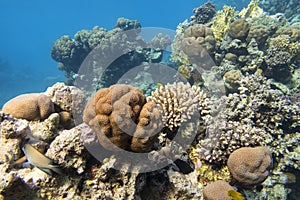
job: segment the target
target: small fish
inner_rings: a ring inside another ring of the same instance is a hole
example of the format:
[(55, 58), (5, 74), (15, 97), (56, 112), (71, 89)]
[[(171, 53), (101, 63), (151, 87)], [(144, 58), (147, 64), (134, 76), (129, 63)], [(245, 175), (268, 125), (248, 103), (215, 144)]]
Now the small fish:
[(63, 172), (59, 165), (54, 164), (53, 160), (52, 160), (41, 153), (36, 149), (32, 146), (30, 144), (26, 143), (22, 149), (28, 161), (33, 165), (37, 167), (41, 170), (50, 175), (54, 174), (52, 173), (54, 172), (58, 174), (63, 175)]
[(157, 87), (159, 88), (164, 86), (163, 85), (162, 83), (157, 83)]
[(231, 197), (232, 200), (246, 200), (241, 193), (238, 192), (234, 190), (230, 190), (226, 192), (228, 193), (226, 194), (230, 197)]

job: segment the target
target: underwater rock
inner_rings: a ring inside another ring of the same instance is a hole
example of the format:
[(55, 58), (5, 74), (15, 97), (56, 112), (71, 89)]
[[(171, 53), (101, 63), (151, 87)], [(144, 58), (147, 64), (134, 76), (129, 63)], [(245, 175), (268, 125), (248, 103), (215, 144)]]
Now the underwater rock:
[(228, 168), (234, 179), (239, 184), (243, 186), (250, 186), (257, 185), (263, 182), (267, 177), (272, 166), (272, 156), (270, 151), (265, 147), (253, 147), (255, 148), (247, 147), (243, 147), (236, 150), (229, 156), (227, 163)]
[(11, 114), (12, 116), (16, 118), (25, 119), (29, 121), (42, 120), (46, 119), (50, 114), (54, 112), (54, 105), (50, 98), (47, 96), (43, 94), (37, 93), (33, 93), (31, 94), (26, 94), (20, 95), (10, 100), (6, 103), (4, 105), (2, 109), (4, 113), (5, 112)]
[(48, 88), (45, 92), (45, 94), (51, 98), (51, 100), (60, 108), (56, 108), (60, 116), (60, 121), (62, 126), (66, 128), (70, 128), (74, 126), (74, 123), (78, 124), (82, 123), (82, 110), (84, 110), (84, 108), (86, 101), (84, 93), (79, 88), (72, 86), (68, 86), (63, 83), (55, 83), (54, 85)]
[(46, 119), (42, 122), (30, 122), (29, 126), (32, 133), (32, 136), (36, 138), (37, 139), (47, 142), (49, 142), (51, 141), (57, 136), (59, 128), (60, 122), (60, 115), (57, 113), (53, 113)]
[(80, 135), (81, 133), (84, 129), (83, 125), (79, 125), (69, 130), (65, 130), (61, 131), (57, 137), (51, 142), (50, 146), (47, 151), (46, 154), (47, 157), (54, 159), (61, 165), (68, 169), (75, 169), (78, 174), (82, 174), (84, 171), (86, 167), (86, 163), (88, 158), (89, 158), (89, 154), (85, 148), (83, 143), (80, 139)]

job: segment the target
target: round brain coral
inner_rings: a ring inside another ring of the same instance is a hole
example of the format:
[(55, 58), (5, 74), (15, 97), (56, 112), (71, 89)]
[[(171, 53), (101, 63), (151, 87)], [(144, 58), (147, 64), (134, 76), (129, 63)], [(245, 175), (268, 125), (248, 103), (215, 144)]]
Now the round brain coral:
[(5, 113), (11, 114), (13, 117), (18, 118), (25, 119), (30, 121), (37, 120), (43, 120), (45, 119), (56, 110), (54, 110), (54, 105), (50, 98), (50, 97), (47, 96), (43, 94), (37, 93), (33, 93), (31, 94), (26, 94), (20, 95), (10, 100), (6, 103), (4, 105), (2, 109)]
[[(160, 127), (159, 125), (160, 121), (159, 112), (154, 107), (154, 105), (146, 103), (146, 99), (141, 90), (129, 85), (117, 84), (107, 88), (100, 89), (88, 102), (84, 111), (83, 119), (97, 134), (99, 141), (103, 147), (109, 150), (118, 150), (118, 147), (125, 150), (130, 150), (138, 152), (145, 152), (150, 149), (154, 141), (156, 132)], [(111, 143), (115, 145), (114, 147)]]
[(221, 180), (219, 180), (214, 182), (213, 182), (209, 184), (205, 187), (203, 191), (203, 195), (205, 200), (231, 200), (231, 197), (228, 196), (227, 191), (233, 190), (235, 189), (226, 182)]
[(231, 37), (235, 39), (241, 39), (247, 36), (248, 32), (250, 27), (248, 22), (244, 19), (238, 19), (231, 24), (229, 29), (228, 32), (230, 36)]
[(251, 186), (259, 184), (263, 182), (267, 177), (269, 173), (269, 170), (272, 166), (272, 157), (270, 151), (265, 147), (257, 147), (253, 148), (249, 147), (243, 147), (238, 149), (232, 153), (229, 157), (227, 164), (229, 170), (233, 177), (240, 185), (247, 186)]
[(182, 82), (174, 82), (176, 83), (166, 85), (157, 89), (157, 90), (152, 93), (151, 97), (148, 98), (148, 101), (153, 102), (158, 106), (162, 115), (162, 119), (165, 126), (172, 130), (177, 127), (181, 126), (181, 123), (185, 122), (190, 119), (192, 115), (196, 112), (200, 112), (200, 117), (204, 117), (206, 115), (210, 113), (210, 103), (205, 94), (201, 91), (199, 87), (192, 86), (188, 83), (186, 84)]

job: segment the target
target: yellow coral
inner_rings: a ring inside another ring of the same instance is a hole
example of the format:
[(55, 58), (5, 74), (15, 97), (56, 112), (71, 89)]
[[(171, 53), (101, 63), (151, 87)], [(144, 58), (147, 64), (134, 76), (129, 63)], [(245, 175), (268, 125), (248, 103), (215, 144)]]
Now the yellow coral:
[(254, 17), (259, 16), (263, 13), (263, 9), (262, 9), (258, 6), (259, 2), (259, 0), (253, 0), (248, 4), (247, 8), (243, 8), (238, 15), (239, 17), (244, 18)]
[(235, 11), (233, 7), (228, 6), (224, 5), (223, 10), (218, 11), (215, 17), (213, 18), (212, 23), (212, 28), (214, 36), (217, 42), (221, 42), (224, 34), (229, 28), (229, 26), (231, 22), (234, 18), (235, 16)]
[(179, 65), (178, 71), (184, 78), (189, 79), (191, 76), (191, 71), (189, 67), (185, 65), (181, 65), (180, 67)]
[(227, 166), (223, 166), (222, 168), (217, 169), (213, 168), (213, 166), (208, 164), (202, 163), (200, 167), (198, 166), (200, 161), (199, 159), (199, 155), (196, 150), (196, 149), (200, 147), (199, 143), (198, 145), (197, 143), (196, 147), (192, 147), (189, 152), (189, 157), (196, 167), (195, 166), (196, 170), (199, 182), (200, 182), (205, 185), (211, 182), (218, 180), (223, 180), (227, 182), (229, 182), (231, 178), (230, 179), (230, 174), (228, 169)]
[(287, 35), (280, 35), (274, 38), (270, 39), (269, 44), (269, 46), (275, 46), (278, 50), (279, 51), (288, 51), (291, 55), (293, 57), (298, 57), (300, 53), (300, 43), (298, 42), (291, 42), (291, 38)]

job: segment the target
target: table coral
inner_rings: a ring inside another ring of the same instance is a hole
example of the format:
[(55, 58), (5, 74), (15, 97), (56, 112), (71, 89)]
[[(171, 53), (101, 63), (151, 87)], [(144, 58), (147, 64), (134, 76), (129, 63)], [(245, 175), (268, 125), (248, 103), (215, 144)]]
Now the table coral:
[(263, 182), (267, 177), (272, 166), (272, 156), (270, 151), (265, 147), (257, 147), (253, 148), (249, 147), (243, 147), (236, 150), (229, 156), (227, 163), (228, 168), (231, 174), (238, 184), (245, 186), (251, 186), (259, 184)]
[(43, 94), (37, 93), (33, 93), (31, 94), (26, 94), (20, 95), (10, 100), (6, 103), (4, 105), (2, 109), (5, 112), (10, 114), (16, 118), (18, 118), (25, 119), (30, 121), (39, 120), (43, 120), (47, 118), (50, 114), (54, 112), (54, 105), (50, 98), (47, 96)]

